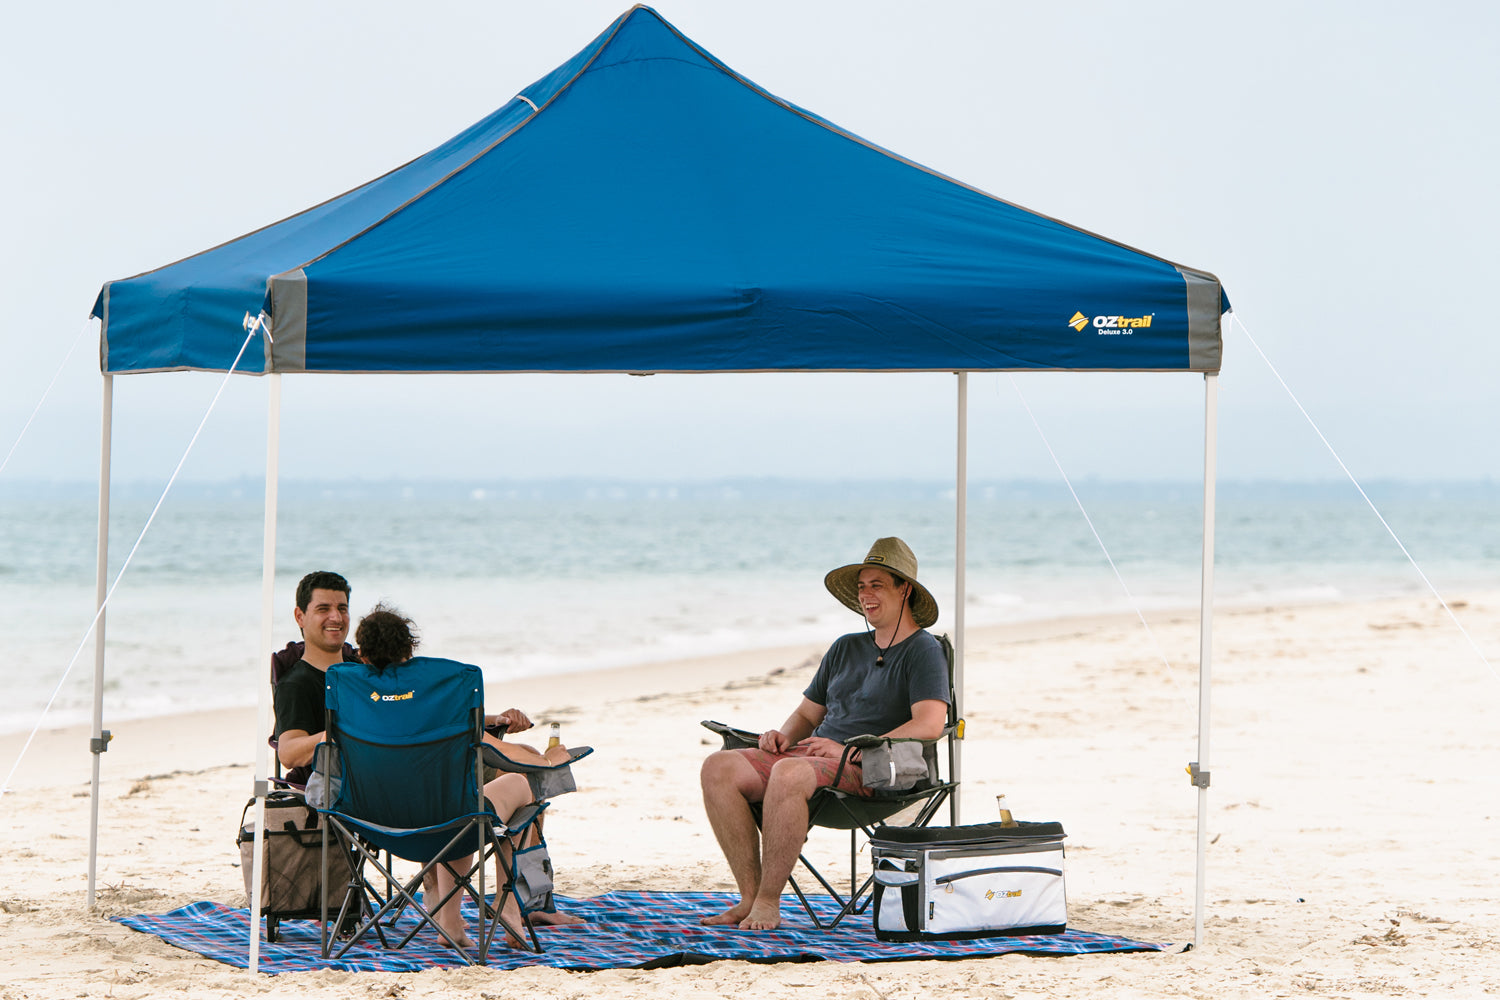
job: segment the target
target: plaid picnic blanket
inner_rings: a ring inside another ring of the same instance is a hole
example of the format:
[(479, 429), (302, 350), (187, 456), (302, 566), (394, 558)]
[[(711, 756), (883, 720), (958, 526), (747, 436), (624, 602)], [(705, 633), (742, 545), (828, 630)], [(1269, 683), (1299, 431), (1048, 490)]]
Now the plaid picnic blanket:
[[(783, 927), (770, 933), (700, 925), (699, 918), (728, 909), (739, 897), (728, 893), (684, 892), (613, 892), (588, 899), (556, 898), (560, 910), (584, 917), (588, 924), (537, 928), (544, 953), (520, 952), (496, 943), (488, 957), (490, 967), (505, 969), (541, 965), (573, 970), (665, 967), (726, 959), (765, 962), (828, 960), (854, 962), (963, 958), (1018, 953), (1061, 955), (1100, 952), (1161, 951), (1167, 946), (1071, 929), (1062, 934), (936, 942), (889, 943), (875, 940), (869, 915), (847, 918), (834, 930), (816, 929), (792, 896), (783, 897)], [(400, 951), (382, 950), (373, 934), (338, 961), (325, 961), (320, 956), (318, 923), (314, 920), (282, 920), (278, 943), (266, 943), (261, 929), (259, 970), (271, 974), (322, 969), (400, 972), (463, 964), (428, 928)], [(120, 923), (216, 961), (244, 968), (248, 963), (249, 910), (198, 901), (165, 914), (116, 917)], [(831, 918), (837, 911), (831, 900), (813, 897), (814, 906)], [(404, 915), (397, 923), (396, 939), (412, 926), (413, 918)]]

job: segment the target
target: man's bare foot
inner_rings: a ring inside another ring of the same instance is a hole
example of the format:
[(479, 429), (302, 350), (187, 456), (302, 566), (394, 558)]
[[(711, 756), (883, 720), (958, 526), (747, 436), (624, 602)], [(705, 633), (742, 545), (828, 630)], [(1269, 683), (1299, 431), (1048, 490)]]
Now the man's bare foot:
[(757, 901), (745, 918), (740, 921), (740, 928), (746, 930), (774, 930), (779, 928), (780, 922), (779, 902), (763, 903)]
[(564, 926), (587, 923), (585, 919), (576, 915), (568, 914), (559, 911), (555, 912), (537, 911), (530, 915), (531, 922), (536, 925)]
[(710, 926), (731, 926), (738, 925), (751, 911), (750, 902), (742, 901), (723, 913), (701, 918), (700, 924)]

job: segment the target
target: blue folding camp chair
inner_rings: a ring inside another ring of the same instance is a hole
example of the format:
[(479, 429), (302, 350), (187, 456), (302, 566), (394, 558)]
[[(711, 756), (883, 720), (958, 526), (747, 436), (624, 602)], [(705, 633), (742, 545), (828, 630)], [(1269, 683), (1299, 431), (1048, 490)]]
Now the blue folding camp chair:
[[(506, 842), (519, 847), (547, 805), (535, 802), (507, 819), (496, 816), (483, 796), (479, 763), (483, 720), (482, 674), (478, 667), (438, 658), (420, 657), (378, 671), (365, 663), (344, 663), (327, 670), (327, 734), (308, 793), (325, 817), (324, 851), (346, 849), (356, 856), (355, 873), (337, 919), (329, 922), (326, 860), (322, 920), (322, 953), (327, 959), (335, 942), (329, 926), (347, 927), (346, 917), (358, 920), (334, 957), (340, 957), (372, 930), (385, 947), (401, 948), (430, 922), (466, 962), (485, 964), (488, 950), (501, 926), (536, 952), (542, 949), (530, 922)], [(431, 916), (455, 893), (469, 897), (486, 917), (472, 957)], [(440, 899), (417, 898), (425, 876), (439, 864), (448, 864), (456, 879), (453, 891)], [(408, 907), (419, 918), (415, 926), (392, 947), (385, 932), (392, 917)], [(401, 883), (379, 856), (380, 850), (422, 866), (415, 876)], [(496, 857), (503, 877), (491, 908), (485, 905), (485, 871)], [(501, 916), (507, 896), (516, 900), (523, 926), (508, 928)], [(373, 868), (389, 889), (385, 894), (372, 885), (366, 869)], [(471, 854), (469, 866), (450, 864)]]

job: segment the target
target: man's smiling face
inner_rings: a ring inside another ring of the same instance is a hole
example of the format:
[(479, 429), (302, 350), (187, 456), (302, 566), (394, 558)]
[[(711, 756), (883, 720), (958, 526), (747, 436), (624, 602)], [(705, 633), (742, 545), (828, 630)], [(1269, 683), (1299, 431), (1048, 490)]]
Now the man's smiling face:
[(318, 588), (313, 590), (306, 609), (295, 609), (294, 616), (307, 644), (316, 649), (330, 654), (341, 650), (349, 631), (348, 595), (342, 591)]

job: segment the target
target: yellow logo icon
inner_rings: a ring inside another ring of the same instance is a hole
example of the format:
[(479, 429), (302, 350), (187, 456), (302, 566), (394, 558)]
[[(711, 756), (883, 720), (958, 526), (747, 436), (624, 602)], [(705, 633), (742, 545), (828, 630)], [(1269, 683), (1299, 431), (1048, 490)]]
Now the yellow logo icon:
[(1074, 316), (1068, 321), (1068, 325), (1072, 327), (1075, 331), (1080, 332), (1089, 324), (1089, 318), (1080, 312), (1075, 312)]
[(380, 699), (380, 695), (376, 692), (372, 691), (371, 696), (372, 701), (378, 702)]

